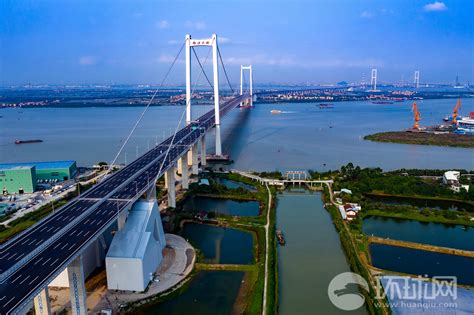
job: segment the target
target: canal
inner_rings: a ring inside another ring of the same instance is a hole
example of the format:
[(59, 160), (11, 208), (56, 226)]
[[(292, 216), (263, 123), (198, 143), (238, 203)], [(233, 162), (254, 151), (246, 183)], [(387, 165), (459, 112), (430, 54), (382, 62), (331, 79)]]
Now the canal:
[[(340, 244), (339, 236), (334, 227), (329, 213), (324, 209), (320, 193), (310, 193), (305, 190), (292, 191), (290, 190), (278, 195), (277, 212), (277, 228), (283, 231), (287, 244), (278, 248), (279, 286), (279, 314), (283, 315), (302, 314), (342, 314), (342, 311), (333, 306), (328, 297), (328, 285), (332, 278), (340, 273), (350, 271), (350, 269)], [(366, 314), (366, 309), (358, 309), (350, 314)]]

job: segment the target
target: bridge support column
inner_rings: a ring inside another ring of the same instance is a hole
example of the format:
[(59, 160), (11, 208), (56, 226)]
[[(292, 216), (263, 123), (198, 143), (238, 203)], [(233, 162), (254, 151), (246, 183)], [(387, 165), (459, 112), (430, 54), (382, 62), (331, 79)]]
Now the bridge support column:
[(71, 303), (72, 315), (84, 315), (88, 314), (86, 299), (85, 279), (82, 260), (82, 256), (78, 256), (67, 268), (68, 272)]
[(192, 148), (192, 174), (194, 175), (198, 175), (198, 145), (199, 144), (195, 143)]
[[(177, 172), (178, 174), (182, 174), (183, 170), (183, 158), (180, 158), (177, 163)], [(185, 155), (187, 156), (186, 153)]]
[(201, 164), (203, 167), (207, 165), (206, 156), (206, 144), (205, 135), (203, 135), (200, 140), (201, 144)]
[(213, 33), (212, 38), (212, 42), (213, 64), (213, 74), (214, 96), (214, 100), (215, 120), (216, 142), (216, 150), (215, 154), (218, 156), (222, 155), (221, 137), (220, 126), (220, 119), (219, 90), (218, 67), (218, 62), (217, 39), (217, 35)]
[(181, 170), (182, 188), (184, 189), (188, 189), (189, 187), (189, 175), (188, 160), (188, 156), (189, 155), (185, 154), (180, 159), (182, 167)]
[(48, 287), (46, 287), (34, 298), (35, 314), (38, 315), (48, 315), (52, 314), (51, 310)]
[(176, 168), (172, 167), (170, 169), (166, 171), (165, 180), (167, 180), (168, 186), (167, 188), (168, 192), (167, 191), (168, 199), (168, 207), (176, 208), (176, 202), (175, 181), (175, 169)]

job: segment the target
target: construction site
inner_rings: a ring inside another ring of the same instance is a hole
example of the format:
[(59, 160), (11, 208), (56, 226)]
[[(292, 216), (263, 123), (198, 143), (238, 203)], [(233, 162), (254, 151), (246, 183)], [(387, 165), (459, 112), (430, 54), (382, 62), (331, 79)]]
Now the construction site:
[(453, 109), (452, 113), (443, 118), (441, 123), (436, 125), (426, 126), (421, 126), (422, 115), (415, 101), (412, 106), (413, 120), (413, 125), (408, 129), (400, 131), (383, 132), (365, 136), (364, 139), (373, 141), (411, 144), (432, 145), (444, 146), (463, 147), (474, 148), (474, 112), (470, 112), (467, 116), (460, 116), (461, 102), (459, 98)]

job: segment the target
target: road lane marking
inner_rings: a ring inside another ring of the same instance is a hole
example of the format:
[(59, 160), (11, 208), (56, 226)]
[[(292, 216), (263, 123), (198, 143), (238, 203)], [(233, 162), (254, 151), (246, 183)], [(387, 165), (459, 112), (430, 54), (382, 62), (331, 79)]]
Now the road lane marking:
[(63, 243), (61, 242), (60, 242), (54, 246), (53, 249), (55, 249), (61, 245)]
[(38, 264), (42, 259), (43, 261), (43, 257), (41, 257), (36, 261), (35, 260), (34, 265)]
[(23, 275), (21, 274), (17, 276), (12, 282), (13, 283), (14, 283)]
[(61, 248), (61, 250), (65, 250), (63, 249), (68, 245), (67, 241)]
[(44, 261), (42, 265), (44, 266), (50, 259), (51, 261), (51, 258), (49, 258), (45, 261)]
[(14, 301), (15, 297), (12, 297), (8, 302), (4, 304), (5, 308), (10, 302), (12, 302), (13, 299)]
[(26, 275), (28, 276), (26, 277), (19, 283), (20, 285), (24, 283), (29, 277), (30, 279), (30, 275)]

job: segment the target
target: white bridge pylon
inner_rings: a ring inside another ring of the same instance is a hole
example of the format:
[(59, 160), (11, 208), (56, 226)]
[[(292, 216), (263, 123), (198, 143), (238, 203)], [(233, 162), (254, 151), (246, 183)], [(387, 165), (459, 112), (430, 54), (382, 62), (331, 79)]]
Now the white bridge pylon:
[(212, 34), (211, 38), (201, 39), (192, 39), (191, 35), (187, 34), (185, 38), (186, 62), (186, 125), (190, 124), (192, 120), (191, 101), (191, 47), (200, 46), (207, 46), (212, 47), (213, 78), (214, 98), (215, 123), (216, 139), (215, 152), (216, 156), (222, 156), (222, 151), (220, 125), (219, 96), (219, 89), (218, 66), (218, 49), (217, 36), (216, 34)]
[[(241, 65), (240, 72), (240, 95), (243, 95), (243, 86), (244, 70), (248, 70), (249, 72), (249, 89), (250, 97), (249, 106), (252, 107), (253, 107), (253, 80), (252, 65), (248, 65), (248, 66)], [(242, 103), (240, 103), (240, 107), (242, 107), (245, 105)]]

